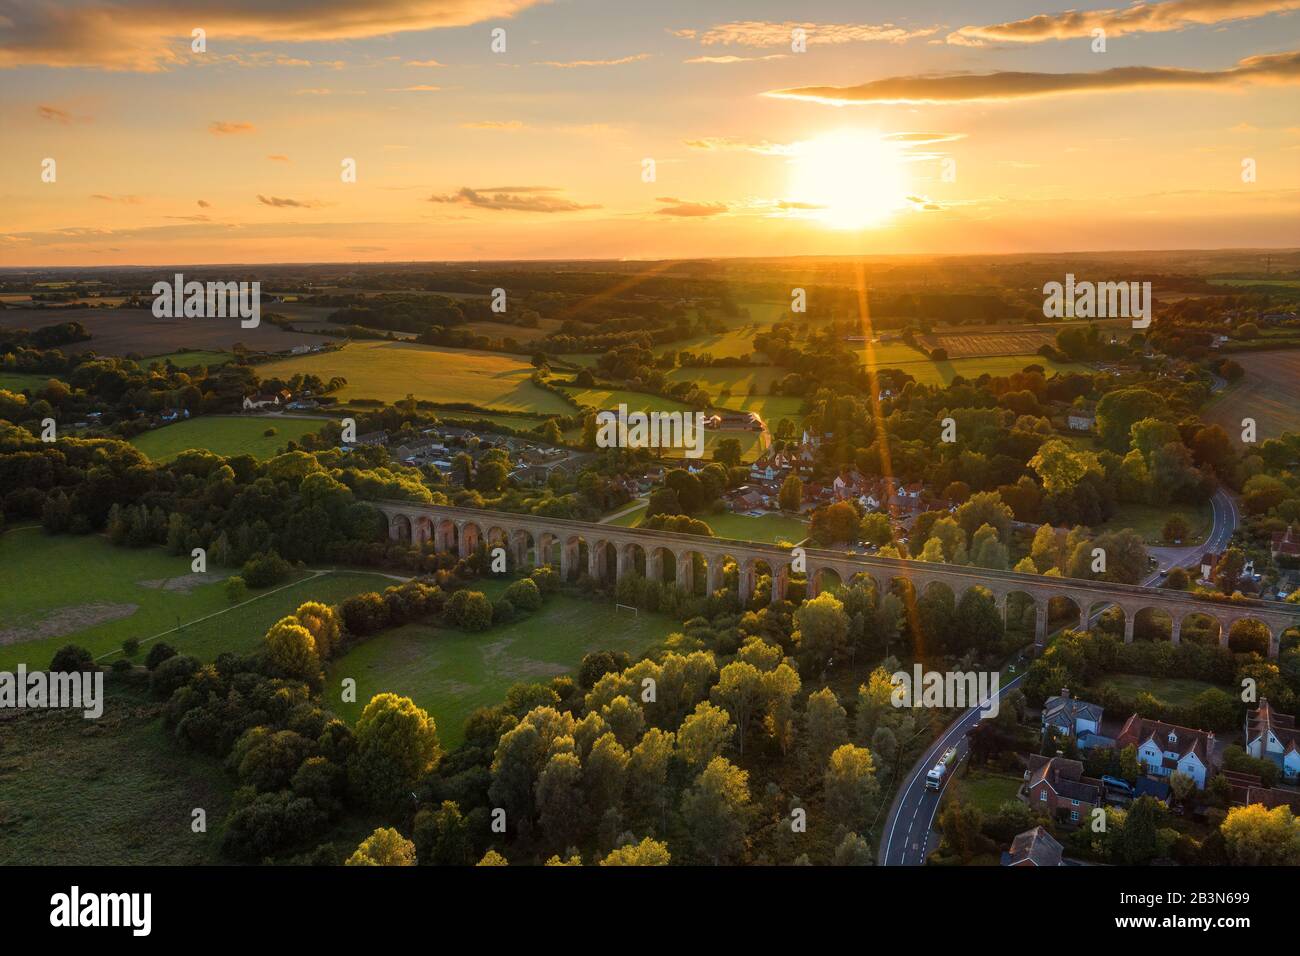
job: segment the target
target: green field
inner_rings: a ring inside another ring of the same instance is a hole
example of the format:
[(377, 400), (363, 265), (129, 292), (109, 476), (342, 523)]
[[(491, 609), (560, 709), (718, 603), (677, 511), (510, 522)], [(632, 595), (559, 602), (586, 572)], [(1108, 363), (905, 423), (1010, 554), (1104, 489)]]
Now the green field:
[[(714, 531), (716, 537), (722, 538), (770, 543), (785, 541), (797, 543), (807, 536), (807, 524), (797, 519), (783, 514), (767, 514), (757, 517), (728, 512), (698, 516)], [(638, 527), (645, 516), (643, 508), (628, 513), (608, 523), (622, 527)]]
[[(319, 419), (216, 416), (201, 416), (144, 432), (130, 442), (155, 461), (166, 461), (191, 448), (206, 449), (225, 457), (248, 454), (260, 459), (270, 458), (284, 450), (290, 440), (296, 441), (320, 428), (323, 422)], [(274, 436), (264, 435), (268, 429), (274, 429)]]
[(416, 399), (442, 403), (468, 403), (489, 410), (568, 415), (575, 410), (558, 397), (529, 381), (534, 367), (517, 357), (500, 353), (453, 349), (403, 342), (369, 341), (350, 343), (342, 350), (282, 359), (257, 367), (262, 378), (279, 377), (287, 379), (295, 374), (316, 374), (325, 379), (341, 374), (349, 383), (334, 395), (341, 401), (363, 398), (395, 403), (412, 393)]
[(1142, 536), (1147, 543), (1153, 545), (1170, 545), (1161, 538), (1164, 525), (1174, 515), (1181, 515), (1190, 527), (1190, 534), (1181, 542), (1185, 546), (1190, 546), (1205, 538), (1212, 526), (1212, 509), (1208, 502), (1200, 506), (1184, 505), (1173, 505), (1158, 507), (1140, 504), (1122, 504), (1117, 506), (1115, 513), (1110, 520), (1093, 528), (1099, 532), (1132, 529)]
[(966, 776), (958, 778), (957, 798), (965, 805), (978, 807), (987, 818), (995, 814), (1004, 802), (1015, 800), (1023, 781), (1022, 777), (1016, 776), (973, 771)]
[[(475, 708), (499, 704), (510, 686), (518, 682), (544, 681), (574, 671), (586, 652), (603, 649), (622, 650), (636, 655), (666, 637), (677, 625), (665, 616), (615, 611), (614, 607), (563, 595), (551, 595), (542, 610), (512, 624), (473, 634), (434, 625), (412, 624), (383, 633), (359, 645), (331, 664), (326, 675), (325, 704), (353, 722), (374, 694), (389, 691), (410, 697), (434, 717), (444, 746), (454, 746), (463, 739), (463, 722)], [(357, 704), (339, 702), (339, 682), (348, 676), (357, 680)]]
[(230, 572), (210, 571), (205, 577), (189, 573), (190, 558), (175, 557), (158, 548), (133, 549), (113, 546), (101, 536), (47, 536), (38, 528), (24, 528), (0, 534), (0, 670), (11, 670), (21, 661), (32, 667), (45, 667), (57, 648), (73, 641), (98, 656), (118, 657), (122, 640), (131, 637), (143, 640), (170, 631), (159, 639), (202, 659), (211, 659), (223, 651), (246, 652), (255, 649), (268, 627), (307, 599), (333, 603), (358, 592), (382, 589), (396, 582), (384, 576), (365, 572), (337, 571), (310, 577), (304, 574), (290, 584), (250, 593), (246, 603), (231, 607), (220, 582)]
[(1204, 681), (1188, 678), (1168, 678), (1129, 674), (1108, 674), (1099, 681), (1099, 687), (1113, 689), (1127, 700), (1134, 700), (1139, 693), (1150, 693), (1160, 700), (1175, 706), (1185, 706), (1192, 703), (1198, 695), (1209, 689), (1213, 689), (1216, 685)]
[(948, 385), (959, 375), (969, 380), (975, 380), (985, 373), (994, 376), (1007, 376), (1022, 371), (1024, 367), (1031, 364), (1042, 366), (1048, 377), (1057, 372), (1084, 372), (1086, 367), (1075, 363), (1059, 363), (1038, 355), (992, 356), (961, 358), (938, 362), (919, 357), (918, 353), (911, 349), (913, 359), (908, 361), (877, 361), (877, 367), (896, 368), (912, 376), (918, 383), (930, 385)]
[[(167, 735), (155, 703), (144, 691), (111, 676), (105, 681), (105, 712), (97, 720), (86, 720), (79, 711), (24, 710), (0, 720), (0, 865), (152, 865), (167, 866), (217, 864), (222, 825), (229, 808), (233, 784), (217, 760), (188, 754)], [(207, 833), (191, 832), (191, 813), (197, 807), (206, 811)]]
[(44, 387), (47, 382), (55, 375), (14, 372), (0, 372), (0, 389), (18, 392), (28, 389), (35, 391)]
[(228, 352), (205, 350), (177, 352), (148, 356), (139, 360), (138, 364), (146, 368), (156, 362), (165, 365), (169, 360), (180, 369), (190, 368), (198, 365), (215, 366), (224, 364), (234, 359), (234, 355)]
[(567, 387), (563, 389), (579, 403), (598, 410), (616, 411), (621, 404), (625, 404), (629, 412), (636, 411), (686, 412), (691, 410), (690, 406), (678, 401), (660, 396), (643, 392), (602, 388), (588, 388)]

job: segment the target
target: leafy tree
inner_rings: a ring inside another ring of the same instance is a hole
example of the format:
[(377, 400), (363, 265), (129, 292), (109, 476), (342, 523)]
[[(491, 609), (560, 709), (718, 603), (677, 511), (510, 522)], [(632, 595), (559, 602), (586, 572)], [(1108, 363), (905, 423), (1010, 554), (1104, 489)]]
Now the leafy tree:
[(861, 540), (879, 547), (889, 543), (892, 539), (892, 530), (888, 516), (882, 513), (876, 512), (865, 515), (860, 522), (859, 535)]
[(677, 733), (677, 750), (688, 767), (705, 767), (715, 756), (720, 756), (734, 735), (736, 730), (726, 711), (705, 701), (696, 704), (695, 711), (683, 721)]
[(559, 752), (552, 755), (539, 776), (537, 783), (537, 808), (539, 812), (541, 827), (549, 845), (560, 848), (567, 847), (578, 838), (585, 810), (582, 789), (582, 766), (576, 754), (569, 752)]
[(421, 864), (446, 866), (469, 865), (473, 862), (473, 845), (468, 822), (461, 812), (458, 803), (445, 799), (437, 810), (426, 808), (420, 810), (414, 821), (414, 841), (417, 852), (417, 857)]
[(807, 672), (824, 669), (835, 657), (842, 657), (847, 650), (849, 620), (842, 603), (836, 596), (828, 591), (820, 594), (815, 598), (802, 604), (794, 614), (795, 629), (792, 638), (797, 648), (799, 657)]
[(804, 753), (811, 767), (821, 771), (832, 752), (847, 741), (847, 715), (835, 694), (829, 687), (809, 695), (805, 709), (805, 734)]
[(66, 673), (91, 672), (98, 669), (94, 663), (93, 657), (87, 649), (74, 644), (67, 644), (62, 647), (54, 654), (49, 667), (50, 673)]
[(838, 824), (855, 830), (869, 826), (871, 809), (878, 790), (873, 756), (868, 749), (845, 743), (831, 753), (824, 776), (825, 801), (828, 815)]
[(682, 799), (682, 816), (696, 851), (706, 860), (716, 865), (739, 860), (746, 848), (746, 815), (749, 805), (748, 774), (721, 757), (714, 757)]
[(385, 827), (377, 829), (359, 845), (357, 849), (348, 859), (345, 865), (352, 866), (414, 866), (416, 861), (414, 844), (401, 836), (397, 830)]
[(798, 475), (791, 473), (783, 481), (779, 491), (778, 500), (780, 508), (785, 511), (796, 512), (800, 510), (802, 504), (803, 490), (803, 484)]
[(1283, 805), (1269, 810), (1261, 804), (1252, 804), (1247, 806), (1231, 808), (1220, 827), (1230, 864), (1238, 866), (1250, 865), (1295, 866), (1300, 864), (1300, 822), (1288, 806)]
[(840, 543), (850, 543), (856, 540), (860, 522), (857, 510), (850, 503), (841, 501), (813, 512), (809, 528), (809, 535), (817, 544), (825, 546)]
[(317, 652), (314, 639), (311, 632), (300, 624), (295, 616), (286, 616), (268, 630), (264, 639), (265, 644), (267, 672), (273, 676), (313, 681), (319, 677), (321, 670), (321, 659)]
[(354, 790), (375, 807), (383, 808), (395, 805), (405, 798), (417, 781), (435, 767), (443, 754), (434, 720), (408, 698), (389, 693), (382, 693), (373, 697), (356, 723), (354, 752), (348, 768), (349, 780)]
[(616, 849), (610, 853), (600, 862), (600, 866), (666, 866), (670, 864), (671, 858), (667, 844), (647, 837), (636, 843), (630, 843)]
[(237, 604), (245, 600), (248, 592), (248, 588), (245, 580), (240, 576), (234, 575), (226, 579), (223, 587), (225, 596), (228, 602), (232, 604)]

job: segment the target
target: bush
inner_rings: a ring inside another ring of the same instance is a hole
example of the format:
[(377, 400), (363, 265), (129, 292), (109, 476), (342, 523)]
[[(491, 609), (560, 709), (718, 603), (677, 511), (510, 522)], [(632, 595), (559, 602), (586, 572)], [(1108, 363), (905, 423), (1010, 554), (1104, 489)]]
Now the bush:
[(153, 645), (146, 656), (145, 663), (146, 668), (150, 671), (154, 671), (161, 663), (177, 655), (176, 649), (163, 641)]
[(113, 662), (111, 670), (115, 673), (120, 674), (130, 672), (133, 668), (132, 663), (125, 658), (119, 658)]
[(168, 658), (156, 666), (150, 677), (150, 688), (155, 697), (162, 699), (170, 698), (175, 691), (188, 682), (190, 678), (201, 666), (199, 661), (193, 657), (176, 655)]
[(140, 646), (140, 642), (138, 638), (128, 638), (123, 641), (122, 646), (123, 654), (128, 658), (132, 658), (138, 653)]
[(270, 427), (265, 429), (263, 433), (264, 437), (273, 437), (279, 433), (275, 427)]
[(505, 590), (503, 598), (511, 603), (514, 608), (527, 612), (535, 611), (541, 608), (543, 603), (542, 594), (537, 584), (529, 578), (524, 578), (513, 583)]
[(509, 623), (515, 619), (517, 615), (517, 611), (514, 605), (508, 598), (503, 597), (492, 603), (492, 623), (497, 624), (504, 624)]
[(73, 673), (97, 670), (90, 652), (84, 648), (74, 644), (68, 644), (58, 650), (55, 654), (49, 667), (50, 673)]
[(248, 587), (244, 578), (240, 576), (236, 575), (228, 578), (224, 584), (224, 593), (229, 603), (236, 604), (244, 600), (247, 594)]
[(375, 633), (389, 624), (389, 613), (387, 605), (378, 593), (370, 592), (351, 597), (342, 602), (339, 608), (340, 615), (349, 632), (355, 635), (367, 635)]
[(253, 555), (242, 567), (242, 576), (244, 581), (250, 588), (263, 588), (281, 582), (287, 578), (292, 567), (274, 551)]
[(455, 592), (447, 603), (447, 612), (454, 624), (468, 631), (481, 631), (489, 629), (493, 622), (493, 606), (482, 592), (463, 589)]

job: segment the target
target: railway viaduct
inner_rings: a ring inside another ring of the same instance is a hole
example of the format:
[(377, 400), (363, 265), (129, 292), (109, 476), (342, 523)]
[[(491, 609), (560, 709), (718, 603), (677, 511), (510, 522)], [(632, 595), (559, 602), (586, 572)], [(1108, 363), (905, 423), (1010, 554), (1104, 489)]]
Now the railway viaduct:
[[(420, 546), (431, 541), (435, 550), (469, 556), (480, 546), (505, 548), (511, 568), (557, 563), (562, 579), (572, 580), (584, 570), (595, 580), (613, 584), (628, 571), (637, 571), (654, 580), (672, 579), (681, 590), (694, 593), (702, 583), (708, 594), (725, 587), (724, 566), (734, 561), (741, 606), (750, 605), (760, 573), (772, 577), (772, 602), (784, 599), (795, 559), (790, 548), (777, 545), (461, 507), (383, 500), (370, 503), (387, 517), (390, 537)], [(957, 600), (972, 586), (990, 591), (1005, 619), (1008, 596), (1021, 593), (1033, 600), (1036, 614), (1035, 641), (1042, 645), (1047, 637), (1048, 600), (1061, 597), (1072, 601), (1082, 620), (1090, 620), (1096, 608), (1115, 605), (1124, 613), (1126, 643), (1132, 641), (1136, 616), (1149, 608), (1167, 613), (1172, 623), (1172, 642), (1178, 645), (1184, 621), (1191, 615), (1204, 615), (1219, 625), (1219, 642), (1226, 647), (1232, 626), (1245, 619), (1260, 622), (1269, 630), (1269, 657), (1277, 657), (1281, 635), (1287, 628), (1300, 625), (1300, 607), (1250, 599), (1230, 602), (1199, 599), (1189, 594), (1157, 588), (862, 555), (825, 549), (805, 548), (806, 597), (815, 597), (832, 574), (843, 583), (855, 577), (869, 577), (880, 594), (897, 578), (911, 581), (918, 595), (937, 582), (950, 588)]]

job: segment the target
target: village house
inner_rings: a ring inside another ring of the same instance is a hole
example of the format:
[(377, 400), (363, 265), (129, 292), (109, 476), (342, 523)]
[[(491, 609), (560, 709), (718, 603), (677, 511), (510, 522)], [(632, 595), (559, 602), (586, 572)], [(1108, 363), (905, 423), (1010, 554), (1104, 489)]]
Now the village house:
[(1266, 698), (1261, 698), (1258, 707), (1247, 712), (1245, 723), (1245, 750), (1252, 757), (1271, 761), (1278, 766), (1288, 780), (1294, 780), (1300, 773), (1300, 730), (1296, 729), (1294, 716), (1283, 714), (1273, 709)]
[(1085, 776), (1082, 762), (1060, 756), (1050, 757), (1030, 755), (1026, 772), (1028, 800), (1030, 807), (1037, 812), (1046, 812), (1059, 821), (1077, 824), (1087, 821), (1093, 808), (1103, 805), (1104, 788), (1100, 780)]
[(1300, 556), (1300, 535), (1295, 530), (1293, 526), (1289, 526), (1284, 532), (1275, 532), (1272, 536), (1271, 553), (1274, 558), (1285, 556), (1291, 557)]
[(254, 396), (244, 396), (242, 408), (246, 411), (261, 410), (267, 408), (277, 408), (290, 402), (292, 398), (292, 393), (283, 389), (275, 392), (260, 393)]
[(1041, 713), (1042, 728), (1045, 732), (1050, 728), (1061, 734), (1072, 738), (1099, 732), (1103, 711), (1101, 706), (1071, 697), (1069, 688), (1062, 688), (1060, 695), (1047, 698)]
[(1146, 771), (1154, 776), (1167, 777), (1176, 772), (1191, 777), (1198, 789), (1204, 789), (1211, 770), (1211, 757), (1215, 740), (1213, 732), (1183, 727), (1141, 717), (1135, 713), (1126, 722), (1116, 740), (1116, 746), (1121, 750), (1130, 745), (1136, 748), (1138, 759)]
[(1066, 421), (1069, 429), (1073, 431), (1088, 432), (1094, 430), (1096, 423), (1096, 417), (1092, 412), (1080, 410), (1074, 410), (1068, 413)]
[(1020, 833), (1014, 838), (1009, 852), (1003, 853), (1002, 864), (1008, 866), (1054, 867), (1062, 865), (1063, 846), (1040, 825), (1030, 830)]

